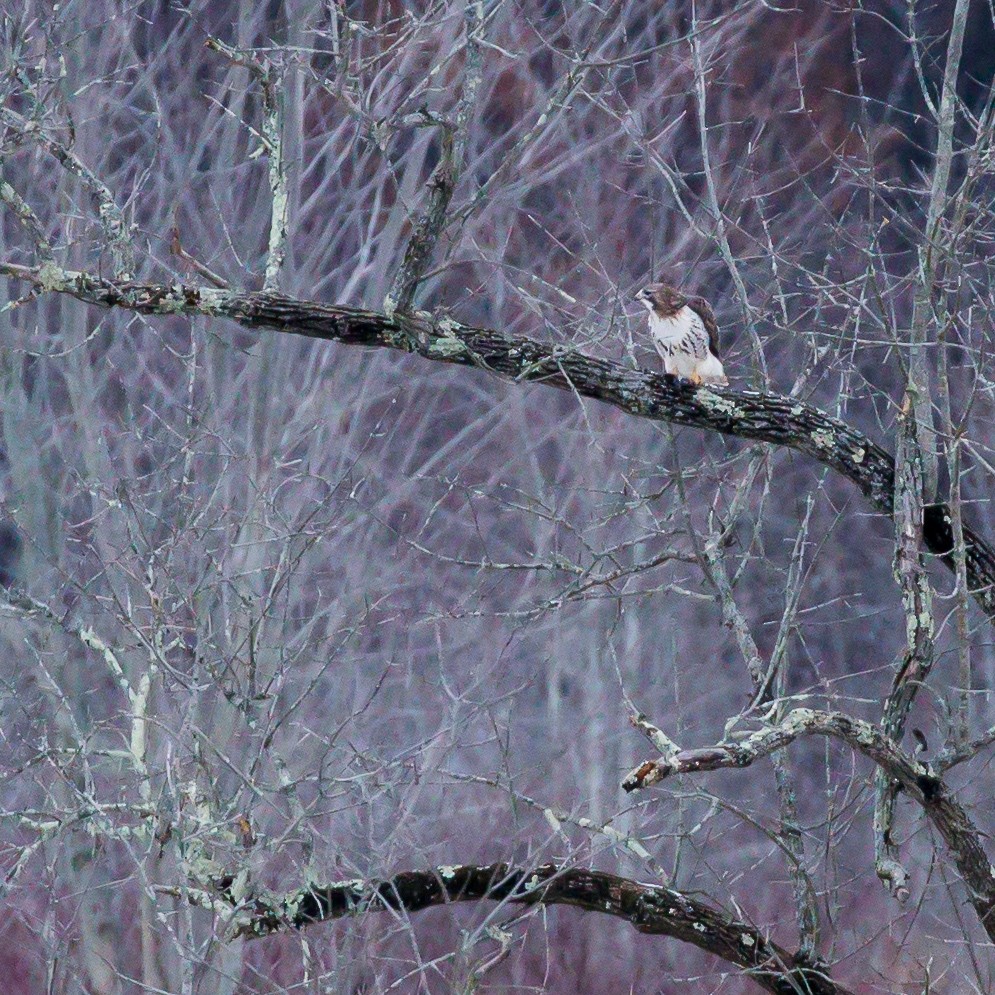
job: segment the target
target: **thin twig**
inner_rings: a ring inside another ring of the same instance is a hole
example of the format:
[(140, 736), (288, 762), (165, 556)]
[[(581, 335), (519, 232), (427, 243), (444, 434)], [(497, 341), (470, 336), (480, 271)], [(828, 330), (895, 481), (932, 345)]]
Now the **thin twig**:
[(691, 46), (695, 85), (700, 150), (708, 200), (707, 209), (715, 228), (714, 238), (735, 285), (743, 313), (744, 321), (750, 337), (758, 387), (768, 383), (768, 373), (763, 348), (749, 308), (749, 296), (727, 236), (724, 217), (719, 203), (709, 149), (707, 117), (707, 92), (704, 66), (701, 53), (700, 32), (696, 4), (692, 1), (692, 24), (689, 38)]

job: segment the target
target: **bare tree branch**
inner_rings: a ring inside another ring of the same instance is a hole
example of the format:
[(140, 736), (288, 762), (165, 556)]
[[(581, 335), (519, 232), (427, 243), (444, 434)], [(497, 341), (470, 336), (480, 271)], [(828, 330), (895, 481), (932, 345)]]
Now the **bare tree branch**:
[(44, 232), (39, 219), (33, 210), (7, 181), (4, 175), (2, 158), (0, 158), (0, 199), (12, 209), (19, 222), (31, 238), (38, 258), (41, 263), (48, 262), (54, 262), (54, 255), (52, 247)]
[[(927, 679), (934, 661), (932, 593), (922, 556), (924, 472), (922, 454), (912, 402), (909, 393), (898, 421), (894, 512), (895, 534), (894, 575), (901, 591), (906, 623), (906, 651), (895, 676), (882, 716), (883, 730), (897, 744), (901, 743), (906, 721), (917, 693)], [(898, 860), (892, 835), (897, 786), (880, 770), (875, 778), (875, 862), (877, 875), (900, 901), (908, 898), (907, 873)]]
[(952, 797), (944, 783), (929, 766), (910, 758), (880, 729), (869, 723), (838, 712), (821, 712), (806, 708), (796, 708), (779, 723), (751, 734), (739, 743), (720, 743), (713, 746), (679, 751), (639, 765), (622, 781), (625, 791), (635, 791), (651, 786), (670, 776), (729, 768), (747, 767), (804, 736), (826, 736), (838, 739), (873, 761), (911, 797), (919, 803), (946, 843), (963, 878), (969, 897), (987, 934), (995, 941), (995, 873), (981, 845), (981, 833), (962, 806)]
[(940, 223), (947, 205), (947, 188), (952, 167), (954, 130), (957, 101), (956, 92), (969, 9), (969, 0), (956, 0), (947, 49), (942, 91), (937, 123), (938, 127), (937, 145), (923, 242), (920, 248), (918, 281), (914, 299), (907, 390), (911, 400), (916, 426), (916, 435), (922, 454), (925, 501), (934, 501), (937, 495), (938, 477), (937, 441), (934, 429), (927, 352), (928, 329), (933, 327), (932, 296), (947, 245), (939, 243)]
[(233, 63), (248, 69), (261, 88), (263, 100), (263, 119), (259, 136), (262, 152), (266, 155), (271, 196), (271, 214), (263, 288), (268, 292), (279, 289), (279, 279), (285, 257), (288, 226), (289, 198), (282, 140), (282, 118), (279, 93), (276, 80), (276, 67), (269, 59), (258, 57), (255, 53), (239, 50), (211, 36), (206, 43), (208, 47), (224, 55)]
[[(796, 801), (795, 783), (785, 755), (777, 752), (771, 756), (778, 799), (780, 828), (778, 834), (786, 851), (792, 857), (787, 868), (793, 883), (800, 937), (800, 955), (810, 962), (816, 959), (819, 939), (819, 917), (813, 889), (805, 871), (805, 854)], [(721, 548), (720, 535), (715, 535), (705, 543), (702, 551), (708, 578), (714, 587), (722, 609), (723, 621), (734, 633), (754, 686), (753, 697), (754, 706), (767, 705), (773, 697), (780, 697), (777, 678), (783, 673), (776, 649), (769, 664), (765, 665), (746, 618), (737, 605)], [(743, 501), (760, 465), (761, 458), (754, 458), (732, 505)], [(783, 652), (783, 643), (778, 649)]]
[[(890, 454), (851, 426), (789, 396), (698, 386), (674, 378), (584, 355), (574, 349), (460, 324), (447, 317), (437, 319), (422, 311), (414, 316), (385, 314), (341, 305), (330, 305), (266, 293), (241, 293), (218, 288), (111, 281), (49, 265), (36, 268), (0, 262), (0, 273), (35, 284), (42, 291), (63, 293), (90, 304), (154, 315), (200, 315), (228, 318), (250, 328), (262, 328), (347, 344), (414, 352), (426, 359), (474, 367), (514, 381), (540, 383), (606, 402), (633, 415), (793, 448), (850, 479), (878, 512), (893, 515), (895, 463)], [(964, 527), (967, 574), (971, 593), (989, 618), (995, 620), (995, 551), (981, 536)], [(947, 505), (937, 503), (925, 507), (923, 535), (928, 549), (954, 571), (953, 534)]]
[(465, 35), (465, 64), (462, 90), (454, 123), (443, 125), (442, 149), (440, 159), (428, 181), (429, 202), (406, 247), (405, 253), (384, 304), (387, 313), (408, 311), (445, 224), (449, 204), (463, 168), (468, 140), (468, 126), (481, 78), (481, 59), (479, 34), (482, 29), (483, 11), (481, 0), (466, 0), (464, 13)]
[(68, 172), (77, 177), (97, 202), (99, 219), (104, 231), (113, 260), (115, 278), (127, 281), (133, 275), (135, 266), (134, 249), (131, 230), (107, 185), (68, 147), (43, 132), (37, 123), (26, 119), (8, 108), (3, 108), (0, 112), (0, 120), (23, 138), (32, 140), (40, 145)]
[[(968, 0), (957, 0), (948, 46), (939, 111), (936, 155), (927, 214), (925, 238), (920, 248), (919, 277), (914, 298), (905, 397), (898, 427), (894, 521), (896, 530), (895, 575), (901, 589), (906, 622), (907, 649), (885, 706), (882, 722), (885, 732), (896, 744), (900, 744), (906, 720), (917, 693), (927, 679), (934, 661), (932, 592), (921, 554), (924, 503), (936, 501), (938, 485), (937, 439), (933, 424), (933, 401), (926, 347), (930, 329), (937, 327), (932, 297), (949, 243), (939, 241), (941, 219), (947, 204), (947, 189), (952, 166), (957, 84), (969, 5)], [(880, 770), (875, 779), (875, 862), (877, 875), (900, 901), (908, 897), (907, 873), (898, 860), (892, 834), (897, 789)], [(952, 568), (959, 577), (959, 507), (950, 513), (952, 530), (958, 539)]]
[(707, 194), (707, 212), (715, 230), (714, 239), (735, 286), (750, 339), (757, 386), (764, 386), (769, 378), (763, 347), (749, 309), (749, 297), (747, 289), (728, 238), (725, 219), (719, 200), (709, 147), (708, 132), (706, 69), (703, 62), (701, 50), (701, 28), (695, 4), (692, 0), (692, 28), (689, 36), (695, 80), (695, 91), (700, 149)]

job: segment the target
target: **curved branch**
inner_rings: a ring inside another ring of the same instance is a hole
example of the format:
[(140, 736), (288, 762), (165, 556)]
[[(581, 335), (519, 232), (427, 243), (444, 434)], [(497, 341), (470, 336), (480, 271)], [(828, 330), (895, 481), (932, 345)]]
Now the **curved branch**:
[[(853, 482), (879, 513), (893, 515), (895, 464), (892, 456), (855, 428), (791, 397), (695, 385), (669, 376), (587, 356), (571, 347), (504, 335), (499, 331), (462, 325), (447, 317), (437, 318), (427, 313), (387, 315), (346, 306), (322, 304), (271, 293), (242, 293), (222, 288), (112, 281), (46, 264), (35, 268), (0, 262), (0, 273), (30, 282), (43, 291), (64, 293), (90, 304), (158, 315), (200, 315), (228, 318), (250, 328), (261, 328), (349, 344), (414, 352), (426, 359), (478, 368), (516, 382), (540, 383), (608, 403), (633, 415), (792, 448), (833, 469)], [(967, 573), (971, 593), (989, 618), (995, 622), (995, 550), (966, 526), (964, 532)], [(943, 503), (925, 508), (923, 530), (925, 544), (952, 570), (956, 569), (950, 511)]]
[(410, 913), (436, 905), (482, 900), (528, 905), (566, 905), (627, 920), (642, 933), (669, 936), (690, 943), (742, 969), (766, 991), (787, 995), (845, 995), (849, 990), (833, 981), (822, 967), (799, 963), (797, 957), (768, 939), (765, 932), (671, 888), (641, 883), (607, 873), (548, 864), (529, 869), (500, 863), (486, 866), (462, 865), (399, 873), (384, 880), (357, 880), (324, 885), (310, 885), (274, 901), (256, 897), (238, 908), (235, 935), (253, 937), (370, 911), (403, 910)]
[(721, 743), (708, 747), (685, 750), (674, 747), (659, 759), (642, 763), (623, 780), (622, 787), (630, 792), (651, 786), (670, 776), (726, 768), (743, 768), (783, 748), (802, 736), (816, 735), (836, 738), (873, 761), (922, 807), (949, 849), (966, 886), (970, 900), (989, 938), (995, 941), (995, 873), (981, 844), (981, 833), (962, 806), (954, 799), (943, 782), (930, 767), (909, 757), (877, 726), (842, 713), (796, 708), (778, 724), (769, 726), (736, 743)]

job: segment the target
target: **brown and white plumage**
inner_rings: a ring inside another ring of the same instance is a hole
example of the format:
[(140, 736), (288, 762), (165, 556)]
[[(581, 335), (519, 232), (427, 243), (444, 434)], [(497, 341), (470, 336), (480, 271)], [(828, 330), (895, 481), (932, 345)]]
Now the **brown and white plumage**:
[(674, 288), (662, 283), (654, 283), (638, 293), (636, 298), (649, 310), (649, 331), (655, 347), (663, 359), (666, 373), (699, 383), (722, 385), (728, 384), (718, 352), (718, 327), (710, 304), (703, 297), (689, 297)]

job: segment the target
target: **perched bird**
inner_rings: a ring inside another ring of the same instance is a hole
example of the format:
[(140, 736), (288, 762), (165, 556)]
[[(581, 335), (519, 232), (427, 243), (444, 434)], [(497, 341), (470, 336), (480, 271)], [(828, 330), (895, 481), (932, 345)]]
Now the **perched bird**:
[(649, 331), (655, 347), (663, 359), (666, 373), (689, 380), (697, 384), (728, 385), (718, 353), (718, 328), (711, 306), (703, 297), (689, 297), (664, 283), (653, 283), (635, 296), (649, 310)]

